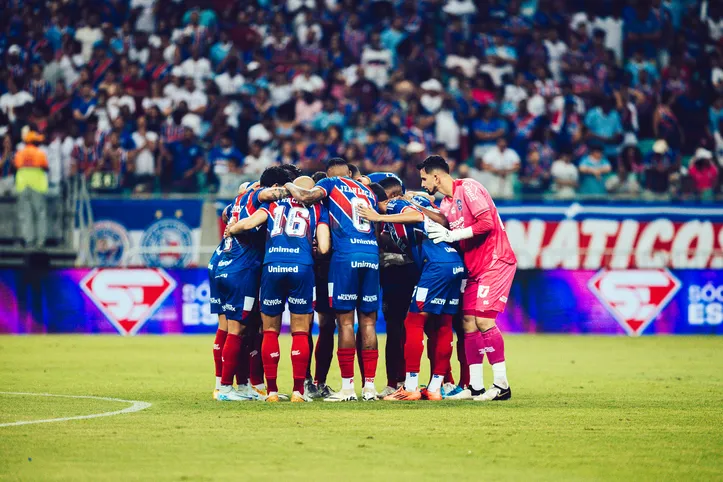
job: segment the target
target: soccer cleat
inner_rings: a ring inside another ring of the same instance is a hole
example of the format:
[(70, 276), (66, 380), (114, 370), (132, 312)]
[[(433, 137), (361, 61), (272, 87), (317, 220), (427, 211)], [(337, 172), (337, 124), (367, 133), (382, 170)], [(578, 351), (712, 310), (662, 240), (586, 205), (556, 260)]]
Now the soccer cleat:
[(485, 391), (484, 387), (479, 390), (474, 389), (471, 385), (468, 389), (470, 392), (472, 398), (480, 396), (485, 393), (486, 389)]
[(382, 400), (389, 401), (414, 401), (421, 400), (421, 391), (407, 391), (403, 388), (400, 388), (392, 394), (387, 396)]
[(343, 389), (335, 393), (324, 399), (325, 402), (338, 402), (357, 401), (357, 395), (353, 389)]
[(291, 397), (291, 401), (292, 403), (296, 403), (313, 402), (312, 398), (310, 397), (306, 394), (302, 394), (298, 391), (294, 391)]
[(265, 395), (265, 400), (266, 402), (275, 403), (279, 402), (280, 400), (279, 396), (277, 392), (270, 392), (266, 397)]
[(443, 400), (443, 397), (441, 391), (431, 391), (426, 388), (425, 388), (420, 391), (422, 400), (426, 400), (435, 401), (439, 401)]
[[(442, 390), (442, 395), (443, 399), (454, 400), (470, 400), (472, 397), (471, 393), (469, 389), (464, 389), (460, 386), (449, 384), (445, 384)], [(452, 385), (452, 387), (448, 387), (448, 385)]]
[(214, 389), (212, 397), (215, 401), (216, 400), (218, 399), (219, 389)]
[(250, 385), (243, 385), (242, 387), (251, 399), (257, 401), (264, 401), (267, 395), (266, 390), (261, 390), (254, 387)]
[[(318, 389), (316, 385), (313, 381), (312, 379), (306, 379), (304, 383), (305, 394), (309, 396), (308, 397), (312, 399), (317, 398), (319, 398), (318, 393)], [(292, 393), (292, 397), (293, 399), (293, 395)]]
[(248, 395), (242, 392), (237, 391), (231, 386), (222, 386), (219, 392), (217, 399), (219, 401), (248, 401), (252, 400)]
[(291, 398), (287, 395), (282, 393), (278, 393), (279, 400), (282, 401), (289, 401), (290, 399)]
[(316, 397), (312, 396), (312, 398), (318, 398), (322, 399), (327, 398), (335, 394), (334, 390), (333, 390), (325, 383), (320, 383), (316, 385)]
[(382, 392), (378, 394), (378, 398), (381, 400), (390, 395), (391, 395), (397, 391), (398, 390), (394, 388), (386, 385)]
[(511, 398), (511, 387), (503, 388), (493, 383), (493, 386), (488, 389), (478, 396), (474, 397), (473, 400), (478, 401), (492, 401), (507, 400)]
[(376, 401), (378, 397), (378, 394), (374, 387), (364, 387), (362, 390), (362, 400), (365, 401)]

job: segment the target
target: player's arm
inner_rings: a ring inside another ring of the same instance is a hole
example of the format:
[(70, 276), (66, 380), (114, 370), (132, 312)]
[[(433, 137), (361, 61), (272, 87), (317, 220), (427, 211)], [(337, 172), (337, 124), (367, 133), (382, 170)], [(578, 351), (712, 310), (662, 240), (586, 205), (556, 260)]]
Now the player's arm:
[(277, 201), (286, 198), (290, 197), (289, 191), (284, 187), (278, 187), (276, 188), (268, 188), (264, 189), (259, 193), (258, 198), (259, 202), (264, 203), (269, 203)]
[(382, 215), (370, 208), (364, 206), (358, 208), (358, 212), (361, 217), (369, 221), (377, 223), (380, 222), (385, 222), (403, 224), (413, 224), (424, 221), (424, 214), (412, 208), (407, 208), (398, 214)]
[(484, 234), (492, 230), (494, 226), (494, 221), (492, 217), (490, 207), (484, 199), (481, 192), (473, 185), (467, 184), (463, 186), (463, 202), (474, 217), (474, 223), (470, 226), (466, 226), (462, 228), (451, 231), (441, 226), (430, 225), (428, 229), (430, 239), (437, 243), (443, 242), (452, 243), (467, 239)]
[(322, 255), (328, 254), (331, 248), (331, 239), (330, 232), (328, 224), (323, 223), (318, 225), (316, 230), (317, 252)]
[(264, 210), (258, 210), (251, 216), (235, 223), (227, 227), (224, 237), (240, 234), (241, 232), (253, 229), (265, 223), (268, 219), (268, 213)]
[(284, 187), (291, 196), (297, 201), (306, 205), (311, 205), (316, 203), (327, 197), (327, 193), (323, 188), (315, 187), (309, 190), (307, 189), (301, 188), (292, 183), (287, 183)]
[(434, 197), (426, 193), (409, 191), (403, 198), (406, 199), (422, 212), (422, 213), (433, 221), (447, 228), (449, 227), (448, 221), (445, 216), (438, 211), (434, 210), (422, 205), (414, 199), (414, 196), (420, 196), (426, 198), (433, 204), (434, 202)]

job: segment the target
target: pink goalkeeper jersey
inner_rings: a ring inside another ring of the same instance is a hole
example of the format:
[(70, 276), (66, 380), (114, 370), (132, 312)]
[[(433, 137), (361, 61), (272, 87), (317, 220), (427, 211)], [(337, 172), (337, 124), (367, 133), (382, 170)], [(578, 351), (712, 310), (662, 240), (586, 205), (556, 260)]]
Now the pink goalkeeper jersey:
[(451, 230), (462, 229), (473, 225), (478, 218), (487, 217), (493, 226), (492, 230), (460, 242), (460, 246), (469, 275), (469, 279), (476, 279), (492, 266), (498, 260), (508, 264), (516, 264), (516, 258), (495, 205), (487, 190), (477, 181), (470, 179), (460, 179), (453, 182), (453, 197), (445, 197), (441, 202), (440, 209), (449, 222)]

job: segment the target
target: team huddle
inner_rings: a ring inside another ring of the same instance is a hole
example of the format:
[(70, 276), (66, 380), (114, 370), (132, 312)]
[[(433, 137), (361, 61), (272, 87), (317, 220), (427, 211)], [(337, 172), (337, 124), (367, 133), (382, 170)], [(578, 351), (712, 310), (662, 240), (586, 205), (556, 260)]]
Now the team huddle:
[[(227, 225), (224, 238), (209, 262), (212, 313), (219, 314), (219, 324), (213, 349), (216, 372), (215, 399), (222, 401), (263, 400), (274, 403), (286, 397), (278, 391), (277, 376), (280, 359), (279, 337), (284, 309), (288, 306), (292, 338), (291, 355), (293, 378), (292, 402), (309, 402), (316, 398), (329, 402), (355, 401), (355, 359), (360, 367), (362, 400), (416, 400), (471, 399), (479, 401), (504, 400), (512, 396), (506, 372), (503, 338), (494, 320), (504, 310), (516, 268), (516, 259), (493, 201), (484, 186), (470, 179), (453, 180), (445, 159), (431, 155), (418, 166), (425, 193), (407, 192), (399, 177), (390, 173), (361, 174), (356, 167), (337, 157), (328, 161), (327, 170), (307, 178), (291, 165), (266, 168), (258, 182), (242, 185), (236, 198), (222, 213)], [(388, 328), (385, 350), (387, 385), (379, 394), (374, 386), (379, 356), (376, 327), (380, 305)], [(333, 355), (335, 328), (338, 332), (337, 356), (342, 379), (341, 389), (334, 392), (326, 382)], [(426, 337), (432, 377), (423, 389), (418, 380)], [(482, 364), (486, 353), (495, 378), (490, 388), (484, 388)], [(454, 332), (461, 375), (457, 384), (453, 379), (451, 366)], [(318, 316), (319, 330), (315, 351), (311, 331), (315, 310)], [(433, 195), (442, 194), (440, 206), (435, 205)], [(311, 374), (312, 351), (316, 370)]]

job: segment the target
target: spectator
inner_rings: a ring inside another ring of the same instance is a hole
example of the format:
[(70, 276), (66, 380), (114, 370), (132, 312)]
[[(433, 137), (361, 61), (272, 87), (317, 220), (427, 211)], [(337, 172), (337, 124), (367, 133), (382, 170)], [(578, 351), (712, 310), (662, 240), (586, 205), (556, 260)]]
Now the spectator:
[(132, 140), (134, 144), (134, 149), (131, 154), (132, 166), (129, 170), (129, 176), (128, 185), (136, 192), (146, 192), (152, 189), (156, 177), (160, 175), (160, 169), (159, 156), (160, 154), (159, 137), (157, 133), (149, 130), (145, 117), (139, 117), (137, 121), (137, 129), (132, 135)]
[(520, 181), (522, 188), (522, 193), (526, 195), (541, 195), (547, 191), (551, 183), (551, 177), (550, 166), (543, 166), (540, 162), (540, 157), (539, 152), (535, 150), (530, 150), (527, 156), (527, 161), (520, 174)]
[(610, 158), (617, 157), (619, 146), (622, 141), (623, 129), (619, 113), (613, 109), (613, 99), (605, 98), (600, 100), (600, 105), (590, 110), (585, 117), (585, 126), (587, 130), (586, 140), (600, 144), (603, 149), (604, 155)]
[(25, 247), (41, 248), (45, 246), (47, 231), (47, 203), (46, 196), (48, 189), (48, 160), (46, 154), (37, 146), (45, 140), (42, 135), (28, 128), (23, 137), (24, 145), (15, 155), (14, 164), (16, 171), (15, 179), (16, 183), (15, 187), (18, 194), (17, 206), (18, 212), (18, 224), (21, 228), (21, 233)]
[(400, 174), (404, 167), (398, 146), (390, 142), (389, 133), (383, 130), (378, 130), (375, 134), (376, 142), (370, 144), (367, 149), (363, 166), (365, 172), (375, 172), (379, 171), (386, 172), (392, 172), (396, 174)]
[(605, 180), (605, 188), (608, 193), (620, 197), (630, 198), (636, 196), (640, 193), (641, 188), (635, 173), (631, 171), (631, 166), (626, 162), (618, 162), (616, 172)]
[(494, 146), (498, 139), (505, 135), (506, 129), (504, 121), (498, 117), (494, 108), (490, 106), (483, 107), (482, 118), (473, 122), (472, 127), (475, 140), (474, 155), (475, 159), (482, 159), (485, 153)]
[(232, 136), (228, 131), (222, 135), (218, 144), (212, 148), (208, 155), (208, 159), (211, 166), (212, 181), (211, 184), (218, 186), (225, 176), (230, 173), (240, 173), (242, 169), (244, 161), (243, 155), (233, 144)]
[(553, 163), (551, 167), (552, 185), (553, 192), (556, 198), (561, 199), (571, 199), (575, 197), (579, 177), (577, 168), (572, 162), (572, 155), (568, 152), (563, 152), (558, 160)]
[(2, 149), (0, 157), (0, 195), (4, 196), (14, 192), (14, 167), (15, 147), (11, 137), (9, 134), (5, 134), (2, 139)]
[(249, 180), (258, 179), (265, 169), (273, 164), (273, 160), (270, 156), (270, 152), (263, 148), (263, 143), (257, 140), (251, 143), (249, 154), (244, 158), (243, 173), (244, 179)]
[(291, 84), (294, 91), (298, 93), (309, 92), (317, 95), (320, 94), (325, 85), (324, 81), (318, 75), (312, 74), (311, 64), (305, 62), (300, 65), (299, 72), (293, 79), (292, 84)]
[(7, 92), (0, 96), (0, 109), (9, 119), (12, 122), (16, 120), (17, 114), (16, 110), (26, 104), (31, 103), (35, 100), (32, 95), (26, 91), (22, 90), (19, 90), (17, 80), (11, 76), (7, 78)]
[(645, 178), (645, 188), (644, 197), (653, 200), (668, 200), (673, 191), (673, 187), (672, 183), (677, 179), (678, 165), (676, 154), (668, 145), (664, 140), (657, 140), (653, 147), (653, 151), (645, 158), (646, 169), (644, 174)]
[(700, 196), (704, 199), (712, 199), (713, 195), (717, 190), (719, 185), (719, 170), (713, 160), (713, 155), (708, 149), (700, 148), (696, 150), (695, 155), (690, 164), (689, 175), (693, 180), (696, 192)]
[(595, 144), (589, 147), (590, 153), (581, 160), (579, 168), (580, 178), (580, 184), (579, 193), (587, 195), (601, 195), (606, 193), (605, 182), (607, 176), (612, 170), (611, 164), (603, 154), (603, 148), (599, 145)]
[(182, 139), (171, 143), (166, 148), (165, 162), (163, 168), (169, 175), (170, 179), (166, 177), (167, 186), (172, 187), (182, 192), (197, 192), (204, 186), (200, 176), (208, 172), (208, 166), (204, 158), (204, 154), (203, 150), (197, 141), (196, 136), (192, 128), (184, 126)]
[(509, 148), (505, 137), (501, 137), (497, 139), (496, 144), (484, 154), (482, 165), (483, 173), (477, 176), (482, 184), (486, 186), (493, 198), (512, 198), (514, 195), (515, 174), (520, 170), (520, 157), (513, 149)]
[(365, 47), (362, 53), (361, 60), (361, 64), (364, 69), (364, 76), (375, 84), (378, 88), (382, 88), (388, 83), (389, 77), (389, 72), (393, 66), (393, 53), (388, 49), (384, 48), (381, 44), (380, 34), (375, 32), (370, 35), (370, 44)]

